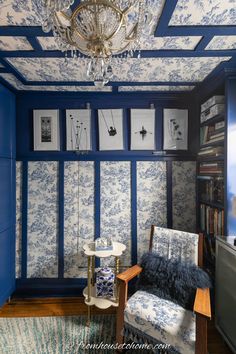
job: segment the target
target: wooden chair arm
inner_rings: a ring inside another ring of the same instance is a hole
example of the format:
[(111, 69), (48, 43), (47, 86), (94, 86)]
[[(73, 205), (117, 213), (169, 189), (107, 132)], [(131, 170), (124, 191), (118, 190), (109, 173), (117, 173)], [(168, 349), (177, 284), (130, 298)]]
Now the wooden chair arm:
[(117, 277), (117, 279), (126, 283), (127, 283), (136, 276), (140, 274), (142, 270), (142, 268), (138, 265), (134, 265), (123, 272), (118, 274)]
[(205, 289), (202, 289), (198, 288), (196, 292), (196, 294), (194, 304), (194, 312), (195, 312), (206, 317), (211, 318), (211, 307), (210, 296), (210, 292), (209, 288)]

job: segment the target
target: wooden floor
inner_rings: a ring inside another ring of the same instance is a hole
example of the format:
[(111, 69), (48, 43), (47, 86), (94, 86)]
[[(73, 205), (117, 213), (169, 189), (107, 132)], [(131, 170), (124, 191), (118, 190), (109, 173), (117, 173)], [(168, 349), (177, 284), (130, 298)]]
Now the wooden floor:
[[(30, 299), (12, 300), (0, 309), (0, 317), (30, 317), (59, 316), (82, 315), (87, 315), (87, 307), (84, 303), (83, 298), (51, 298), (43, 299), (37, 298), (39, 299)], [(208, 331), (208, 350), (209, 354), (232, 354), (231, 350), (227, 346), (218, 332), (215, 328), (213, 320), (209, 322)], [(115, 309), (111, 308), (106, 310), (100, 310), (96, 308), (92, 311), (97, 314), (102, 313), (112, 314), (110, 313), (115, 313)]]

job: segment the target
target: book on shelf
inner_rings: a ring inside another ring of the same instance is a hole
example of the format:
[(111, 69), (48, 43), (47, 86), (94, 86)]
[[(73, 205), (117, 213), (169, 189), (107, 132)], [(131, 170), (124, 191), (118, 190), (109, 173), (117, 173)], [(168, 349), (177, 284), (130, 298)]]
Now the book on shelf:
[(213, 157), (220, 156), (224, 154), (224, 147), (222, 146), (218, 146), (220, 147), (206, 147), (201, 148), (199, 152), (198, 153), (199, 156), (206, 157), (211, 157), (211, 156)]
[(223, 141), (224, 139), (224, 131), (222, 131), (222, 127), (217, 129), (216, 130), (215, 125), (208, 125), (210, 126), (205, 126), (201, 128), (200, 133), (200, 144), (202, 145), (217, 141)]
[(205, 163), (200, 163), (199, 168), (199, 173), (203, 173), (208, 174), (206, 173), (213, 174), (222, 174), (224, 171), (224, 163), (220, 161), (219, 162)]
[(217, 130), (221, 129), (225, 127), (225, 121), (221, 121), (216, 123), (215, 124), (215, 130)]
[(205, 201), (207, 203), (218, 203), (222, 204), (224, 201), (224, 178), (222, 177), (213, 177), (209, 180), (202, 180), (199, 185), (199, 191), (200, 199), (201, 201)]
[(223, 235), (224, 233), (224, 209), (220, 210), (216, 208), (214, 208), (205, 204), (200, 204), (200, 224), (201, 230), (205, 232), (209, 235), (214, 237), (218, 235)]

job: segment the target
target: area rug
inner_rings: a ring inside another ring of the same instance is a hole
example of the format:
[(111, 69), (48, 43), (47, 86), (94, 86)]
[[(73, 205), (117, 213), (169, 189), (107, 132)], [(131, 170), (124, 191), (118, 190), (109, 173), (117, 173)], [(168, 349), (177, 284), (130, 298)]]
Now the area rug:
[[(115, 350), (110, 349), (106, 349), (105, 344), (110, 344), (115, 343), (115, 316), (109, 315), (92, 316), (90, 327), (86, 326), (87, 316), (50, 317), (22, 318), (0, 318), (0, 353), (5, 354), (87, 354), (85, 353), (98, 354), (115, 353)], [(92, 348), (92, 344), (100, 345), (100, 347)]]

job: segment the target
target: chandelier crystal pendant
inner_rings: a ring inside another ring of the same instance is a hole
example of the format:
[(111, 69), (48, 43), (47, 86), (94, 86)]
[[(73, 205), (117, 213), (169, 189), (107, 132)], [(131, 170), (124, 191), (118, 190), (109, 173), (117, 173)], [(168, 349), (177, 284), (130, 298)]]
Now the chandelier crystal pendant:
[[(72, 57), (81, 57), (82, 54), (89, 58), (87, 70), (87, 79), (94, 81), (95, 85), (101, 87), (110, 81), (113, 76), (113, 70), (112, 68), (114, 60), (119, 62), (119, 58), (133, 57), (135, 51), (140, 49), (140, 39), (145, 27), (149, 26), (151, 18), (150, 10), (153, 0), (84, 0), (78, 1), (77, 7), (75, 7), (76, 0), (42, 0), (42, 28), (44, 32), (48, 32), (52, 31), (59, 49), (63, 52), (71, 51)], [(71, 5), (74, 5), (72, 10)]]

